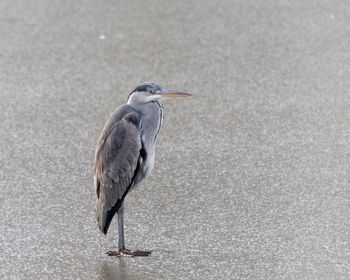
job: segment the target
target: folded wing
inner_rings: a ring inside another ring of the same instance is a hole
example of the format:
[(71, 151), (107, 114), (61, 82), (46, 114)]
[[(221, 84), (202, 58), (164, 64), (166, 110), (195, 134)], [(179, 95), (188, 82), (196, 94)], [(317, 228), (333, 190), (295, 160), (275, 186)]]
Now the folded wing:
[(130, 189), (137, 174), (141, 159), (141, 152), (142, 147), (141, 138), (140, 125), (141, 119), (140, 115), (135, 112), (127, 112), (131, 110), (125, 110), (125, 112), (110, 118), (102, 132), (97, 145), (95, 157), (94, 178), (97, 196), (96, 209), (96, 216), (100, 230), (105, 234), (107, 233), (111, 220), (120, 207), (126, 195)]

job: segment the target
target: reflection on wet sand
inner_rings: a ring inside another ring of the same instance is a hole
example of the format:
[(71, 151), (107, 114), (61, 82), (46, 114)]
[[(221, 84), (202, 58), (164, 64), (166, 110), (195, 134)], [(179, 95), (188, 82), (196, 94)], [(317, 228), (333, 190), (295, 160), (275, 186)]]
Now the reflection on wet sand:
[(145, 279), (145, 275), (136, 275), (128, 271), (127, 263), (124, 259), (120, 259), (115, 262), (109, 262), (105, 261), (100, 264), (98, 273), (100, 277), (99, 279), (110, 280), (138, 280)]

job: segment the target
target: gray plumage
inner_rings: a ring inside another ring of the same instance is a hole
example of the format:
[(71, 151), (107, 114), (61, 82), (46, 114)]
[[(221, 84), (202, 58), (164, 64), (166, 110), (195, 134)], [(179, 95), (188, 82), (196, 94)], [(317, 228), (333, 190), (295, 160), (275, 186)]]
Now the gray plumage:
[[(120, 207), (126, 195), (131, 189), (151, 172), (154, 164), (154, 143), (161, 124), (162, 113), (162, 109), (159, 103), (148, 103), (146, 108), (138, 111), (129, 105), (123, 105), (114, 112), (108, 120), (102, 132), (97, 145), (95, 160), (95, 185), (98, 198), (96, 208), (97, 220), (101, 231), (106, 235), (111, 220)], [(144, 128), (142, 125), (141, 113), (144, 119), (154, 118), (156, 122), (151, 122)]]
[(182, 97), (189, 96), (189, 94), (164, 90), (157, 84), (153, 83), (144, 83), (136, 88), (129, 96), (127, 104), (121, 106), (110, 116), (105, 125), (98, 140), (95, 154), (94, 175), (94, 182), (97, 196), (96, 207), (96, 216), (99, 229), (106, 235), (114, 214), (118, 213), (119, 241), (119, 251), (125, 251), (123, 224), (123, 202), (127, 194), (143, 179), (152, 171), (154, 165), (155, 149), (155, 143), (162, 124), (163, 116), (163, 108), (157, 99), (168, 97)]

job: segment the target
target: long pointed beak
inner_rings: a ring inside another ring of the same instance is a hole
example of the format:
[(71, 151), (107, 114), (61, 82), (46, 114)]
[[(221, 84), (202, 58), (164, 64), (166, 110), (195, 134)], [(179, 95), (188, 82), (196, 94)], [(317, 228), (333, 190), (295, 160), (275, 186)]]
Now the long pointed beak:
[(159, 97), (159, 99), (176, 99), (188, 97), (192, 96), (192, 94), (171, 90), (162, 90), (157, 93), (157, 94)]

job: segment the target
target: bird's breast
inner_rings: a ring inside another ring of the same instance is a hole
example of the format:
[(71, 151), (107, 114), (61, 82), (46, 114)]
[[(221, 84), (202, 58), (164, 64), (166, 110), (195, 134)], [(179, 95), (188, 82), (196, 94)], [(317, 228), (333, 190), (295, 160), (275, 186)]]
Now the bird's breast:
[(143, 109), (141, 113), (142, 117), (141, 126), (141, 138), (142, 146), (145, 152), (145, 157), (141, 160), (139, 170), (139, 174), (137, 175), (135, 184), (139, 183), (139, 182), (150, 174), (154, 166), (155, 160), (155, 146), (158, 135), (162, 124), (163, 116), (163, 110), (159, 103), (152, 102), (147, 104)]
[(141, 167), (143, 170), (144, 176), (146, 177), (150, 174), (153, 169), (155, 160), (155, 154), (153, 151), (151, 154), (147, 154), (146, 160), (143, 163)]
[(136, 177), (134, 182), (134, 186), (135, 186), (141, 181), (147, 177), (151, 172), (154, 166), (155, 158), (155, 153), (153, 152), (149, 153), (147, 153), (147, 155), (145, 159), (141, 161), (138, 173)]

